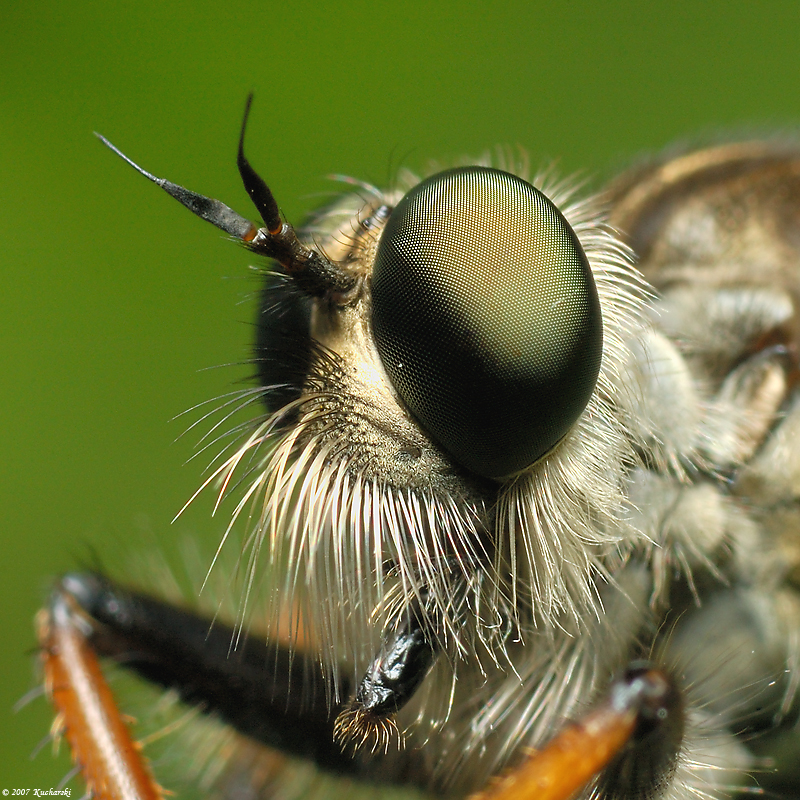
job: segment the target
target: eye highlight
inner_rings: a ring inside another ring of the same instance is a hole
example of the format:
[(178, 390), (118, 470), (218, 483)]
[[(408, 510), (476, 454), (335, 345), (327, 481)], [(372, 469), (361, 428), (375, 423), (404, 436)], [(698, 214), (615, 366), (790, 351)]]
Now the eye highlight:
[(460, 465), (481, 476), (499, 480), (524, 470), (550, 451), (568, 432), (589, 401), (598, 376), (602, 354), (602, 320), (596, 288), (589, 264), (577, 237), (558, 209), (547, 197), (523, 179), (490, 167), (465, 167), (438, 173), (413, 188), (394, 208), (379, 242), (372, 278), (372, 324), (377, 349), (395, 389), (429, 435)]

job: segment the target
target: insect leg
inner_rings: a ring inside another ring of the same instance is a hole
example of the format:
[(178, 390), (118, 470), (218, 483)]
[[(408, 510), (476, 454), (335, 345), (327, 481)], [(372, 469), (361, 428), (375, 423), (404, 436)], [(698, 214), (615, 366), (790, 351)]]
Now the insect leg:
[(39, 613), (37, 623), (46, 688), (58, 712), (53, 727), (55, 733), (66, 737), (74, 759), (86, 780), (88, 792), (98, 800), (161, 800), (163, 796), (117, 707), (89, 640), (91, 626), (73, 597), (60, 587), (54, 595), (49, 608)]
[[(83, 648), (116, 659), (148, 681), (177, 691), (182, 700), (217, 716), (248, 737), (289, 754), (307, 758), (329, 771), (346, 774), (357, 770), (359, 762), (344, 754), (333, 739), (333, 723), (341, 706), (332, 702), (325, 689), (327, 681), (318, 663), (298, 653), (250, 636), (234, 650), (234, 633), (231, 628), (122, 587), (97, 574), (73, 574), (64, 577), (56, 593), (51, 616), (61, 609), (72, 609), (71, 635), (83, 637)], [(49, 639), (42, 638), (46, 651), (53, 650)], [(347, 692), (348, 680), (342, 676), (339, 683)]]
[(605, 778), (613, 783), (615, 771), (629, 765), (631, 755), (637, 756), (639, 742), (657, 737), (665, 726), (681, 726), (681, 711), (679, 694), (669, 677), (646, 662), (634, 662), (612, 686), (606, 700), (581, 719), (568, 725), (542, 749), (531, 752), (522, 764), (502, 777), (489, 788), (471, 796), (470, 800), (523, 800), (534, 797), (538, 800), (567, 800), (597, 777), (609, 764), (612, 774), (606, 773)]

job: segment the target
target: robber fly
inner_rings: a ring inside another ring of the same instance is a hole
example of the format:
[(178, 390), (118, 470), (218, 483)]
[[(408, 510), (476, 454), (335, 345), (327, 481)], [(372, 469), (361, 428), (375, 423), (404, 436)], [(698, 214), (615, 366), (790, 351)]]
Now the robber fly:
[(800, 792), (796, 702), (800, 665), (800, 446), (800, 396), (797, 386), (800, 286), (800, 147), (779, 142), (727, 144), (646, 164), (623, 175), (597, 197), (584, 197), (575, 186), (501, 157), (418, 177), (402, 174), (391, 192), (360, 183), (295, 231), (244, 154), (242, 127), (237, 166), (263, 224), (256, 225), (223, 204), (151, 175), (111, 148), (185, 206), (270, 262), (258, 317), (255, 356), (262, 413), (208, 481), (236, 497), (233, 515), (246, 531), (237, 566), (243, 583), (238, 617), (227, 623), (166, 602), (99, 573), (66, 575), (39, 619), (45, 677), (65, 735), (93, 793), (111, 798), (158, 796), (159, 787), (129, 736), (93, 658), (111, 657), (234, 731), (206, 793), (225, 798), (331, 796), (367, 785), (371, 797), (398, 788), (440, 796), (653, 799), (735, 797), (763, 784), (794, 797)]

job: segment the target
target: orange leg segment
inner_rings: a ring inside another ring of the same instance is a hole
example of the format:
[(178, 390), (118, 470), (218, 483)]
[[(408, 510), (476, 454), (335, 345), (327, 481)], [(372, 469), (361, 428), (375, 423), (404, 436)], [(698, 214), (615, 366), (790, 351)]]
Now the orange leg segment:
[(569, 724), (541, 750), (532, 751), (520, 765), (493, 782), (488, 788), (472, 796), (469, 800), (568, 800), (585, 787), (625, 748), (634, 736), (643, 714), (651, 719), (659, 717), (659, 710), (667, 703), (671, 690), (671, 684), (665, 675), (657, 670), (651, 668), (635, 671), (613, 685), (610, 696), (597, 708), (578, 721)]
[(46, 689), (57, 711), (54, 732), (66, 738), (75, 761), (84, 776), (90, 794), (99, 800), (163, 800), (163, 792), (155, 782), (141, 752), (120, 713), (89, 641), (91, 627), (67, 591), (58, 589), (48, 609), (40, 612), (37, 622)]

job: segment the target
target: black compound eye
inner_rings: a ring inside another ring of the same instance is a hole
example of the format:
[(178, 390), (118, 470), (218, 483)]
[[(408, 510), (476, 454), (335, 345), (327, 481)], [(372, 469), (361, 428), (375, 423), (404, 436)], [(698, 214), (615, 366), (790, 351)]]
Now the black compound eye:
[(602, 354), (602, 320), (596, 288), (588, 262), (575, 233), (552, 202), (527, 181), (492, 168), (470, 167), (444, 171), (425, 180), (403, 197), (390, 216), (379, 243), (372, 279), (372, 324), (378, 352), (397, 391), (429, 436), (462, 466), (482, 476), (498, 480), (520, 472), (541, 458), (565, 436), (589, 401), (598, 376)]

